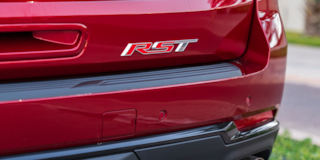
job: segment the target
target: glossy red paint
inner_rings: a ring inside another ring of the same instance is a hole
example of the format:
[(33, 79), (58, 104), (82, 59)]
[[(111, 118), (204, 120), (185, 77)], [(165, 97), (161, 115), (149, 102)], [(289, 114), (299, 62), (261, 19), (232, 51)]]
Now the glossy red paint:
[[(216, 1), (200, 0), (189, 0), (188, 3), (184, 0), (163, 0), (159, 1), (141, 0), (136, 1), (126, 0), (116, 0), (112, 1), (60, 2), (36, 2), (32, 3), (20, 2), (11, 3), (3, 2), (0, 6), (0, 24), (12, 25), (23, 24), (71, 23), (81, 24), (87, 27), (88, 35), (88, 40), (84, 51), (76, 57), (61, 58), (53, 57), (49, 59), (4, 61), (0, 62), (0, 80), (10, 79), (70, 75), (90, 73), (96, 73), (151, 68), (189, 64), (210, 62), (234, 59), (242, 55), (246, 48), (251, 23), (253, 2), (252, 0), (220, 0)], [(121, 57), (120, 55), (128, 43), (147, 42), (152, 42), (172, 40), (181, 40), (183, 39), (200, 39), (197, 43), (190, 44), (184, 52), (167, 54), (157, 54), (146, 56), (139, 54), (134, 54), (129, 57)], [(8, 48), (20, 48), (12, 44)], [(56, 27), (56, 31), (62, 28)], [(19, 59), (20, 55), (14, 58)]]
[(130, 110), (115, 111), (107, 112), (103, 114), (103, 119), (102, 134), (102, 138), (105, 139), (116, 137), (121, 137), (133, 135), (135, 131), (135, 124), (137, 115), (136, 114), (136, 110), (134, 109), (128, 109)]
[[(276, 0), (263, 0), (256, 3), (258, 8), (254, 8), (250, 34), (244, 55), (232, 62), (241, 68), (244, 76), (227, 79), (159, 87), (83, 95), (5, 102), (0, 103), (0, 122), (1, 133), (0, 154), (3, 155), (67, 147), (98, 143), (104, 141), (123, 139), (123, 136), (104, 140), (101, 131), (102, 122), (101, 115), (106, 112), (133, 109), (137, 111), (135, 134), (125, 138), (130, 138), (162, 133), (197, 127), (229, 121), (242, 119), (248, 114), (260, 111), (274, 110), (279, 108), (283, 91), (287, 44), (282, 25), (273, 15), (279, 14)], [(149, 34), (159, 30), (154, 36), (173, 39), (177, 37), (186, 38), (194, 38), (189, 35), (202, 35), (208, 45), (213, 40), (200, 33), (205, 33), (209, 31), (219, 39), (219, 34), (218, 30), (225, 25), (231, 25), (231, 19), (225, 18), (235, 9), (228, 9), (226, 3), (235, 5), (236, 10), (242, 10), (237, 7), (240, 1), (233, 0), (227, 1), (205, 1), (197, 0), (191, 2), (197, 5), (193, 6), (182, 2), (175, 9), (169, 7), (165, 8), (160, 1), (146, 1), (145, 7), (150, 5), (154, 12), (179, 12), (174, 14), (155, 14), (145, 15), (140, 12), (150, 12), (140, 8), (141, 6), (127, 8), (124, 2), (122, 7), (125, 13), (138, 9), (136, 13), (141, 13), (141, 15), (123, 15), (109, 18), (114, 21), (101, 22), (99, 18), (107, 18), (103, 15), (90, 17), (90, 23), (98, 25), (88, 25), (92, 46), (89, 42), (85, 52), (96, 53), (103, 53), (99, 50), (106, 49), (102, 42), (113, 42), (109, 40), (102, 39), (93, 36), (102, 30), (94, 30), (109, 24), (113, 30), (138, 27), (140, 32)], [(80, 57), (75, 61), (37, 62), (1, 64), (0, 73), (12, 71), (6, 78), (30, 77), (42, 75), (74, 74), (92, 72), (92, 67), (99, 66), (94, 72), (106, 71), (110, 68), (114, 70), (143, 68), (165, 66), (219, 60), (228, 55), (220, 55), (220, 59), (214, 56), (218, 54), (205, 56), (205, 61), (190, 53), (186, 53), (186, 57), (182, 57), (171, 59), (173, 57), (156, 58), (159, 62), (142, 57), (136, 57), (123, 68), (118, 67), (125, 62), (120, 62), (113, 68), (114, 63), (104, 64), (106, 56), (94, 57), (86, 56)], [(185, 27), (208, 27), (202, 30), (185, 31), (180, 27), (169, 25), (169, 22), (145, 21), (148, 18), (164, 18), (171, 19), (171, 17), (185, 19), (185, 23), (178, 21)], [(243, 33), (241, 28), (230, 30), (228, 35), (220, 36), (221, 46), (211, 44), (212, 48), (226, 47), (229, 41), (229, 47), (242, 43), (231, 43), (236, 39), (233, 35), (243, 40), (239, 33)], [(82, 20), (76, 14), (74, 19), (49, 18), (49, 21), (68, 22), (75, 23)], [(29, 12), (25, 15), (27, 22), (41, 21), (41, 16), (46, 15), (45, 11), (37, 10), (40, 16), (27, 19), (31, 16)], [(208, 19), (221, 17), (221, 25), (217, 24), (220, 28), (209, 27), (214, 22)], [(165, 121), (159, 121), (159, 113), (164, 110), (169, 114)], [(24, 3), (3, 3), (9, 6), (26, 7)], [(202, 7), (202, 12), (181, 13), (185, 10), (192, 8), (192, 11), (198, 11)], [(28, 75), (22, 72), (35, 69), (36, 74)], [(1, 10), (2, 3), (0, 9), (0, 16), (8, 16), (9, 12)], [(23, 16), (20, 11), (13, 11), (13, 17)], [(207, 46), (204, 44), (191, 50), (202, 52), (201, 48)], [(251, 95), (252, 99), (249, 107), (246, 102), (247, 95)], [(114, 8), (109, 10), (105, 8), (105, 12), (121, 12), (118, 6), (118, 11)], [(96, 61), (96, 65), (90, 64), (87, 69), (82, 65), (90, 62)], [(125, 24), (119, 20), (128, 20), (134, 16), (139, 16)], [(110, 6), (119, 5), (119, 1), (109, 1)], [(64, 66), (69, 68), (59, 72), (53, 70)], [(160, 22), (164, 24), (167, 28), (162, 31), (159, 27)], [(0, 23), (9, 22), (10, 20), (0, 17)], [(13, 22), (21, 23), (22, 18), (13, 18)], [(199, 23), (186, 22), (188, 18), (193, 19)], [(18, 76), (15, 71), (18, 67), (22, 73)], [(240, 12), (234, 19), (238, 16), (243, 18), (246, 16)], [(120, 47), (113, 47), (114, 51), (124, 49)], [(152, 42), (160, 40), (156, 38), (150, 38)], [(140, 26), (153, 22), (145, 28)], [(203, 17), (209, 21), (203, 21), (198, 17)], [(129, 36), (134, 36), (134, 34), (123, 32)], [(49, 3), (57, 7), (59, 3)], [(221, 4), (221, 9), (213, 9)], [(74, 14), (78, 12), (77, 3)], [(82, 6), (91, 2), (82, 2)], [(62, 13), (71, 13), (64, 9)], [(98, 5), (96, 12), (101, 12)], [(247, 26), (240, 23), (236, 26)], [(127, 2), (133, 4), (138, 1)], [(128, 38), (127, 41), (136, 40)], [(248, 14), (248, 9), (243, 8)], [(70, 2), (59, 2), (69, 4)], [(113, 26), (114, 22), (119, 24)], [(85, 10), (83, 14), (88, 14)], [(119, 42), (122, 37), (118, 37)]]

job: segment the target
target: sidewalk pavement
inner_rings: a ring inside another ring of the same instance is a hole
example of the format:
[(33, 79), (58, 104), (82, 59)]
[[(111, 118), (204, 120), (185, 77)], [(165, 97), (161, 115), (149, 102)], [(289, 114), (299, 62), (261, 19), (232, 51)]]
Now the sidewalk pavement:
[(286, 83), (281, 107), (277, 118), (280, 122), (280, 134), (286, 129), (290, 131), (292, 138), (299, 140), (307, 138), (311, 138), (314, 144), (320, 145), (320, 48), (296, 45), (289, 44), (288, 51), (287, 71), (286, 76)]

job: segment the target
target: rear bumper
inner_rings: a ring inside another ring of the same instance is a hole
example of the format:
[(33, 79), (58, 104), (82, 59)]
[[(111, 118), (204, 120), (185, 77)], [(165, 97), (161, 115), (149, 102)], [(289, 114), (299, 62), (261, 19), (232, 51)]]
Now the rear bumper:
[(243, 132), (239, 132), (234, 123), (235, 122), (222, 123), (215, 125), (192, 129), (152, 136), (126, 140), (122, 141), (66, 149), (41, 152), (29, 154), (17, 155), (6, 157), (1, 157), (0, 159), (13, 160), (22, 159), (26, 160), (47, 159), (76, 159), (99, 160), (97, 159), (112, 160), (164, 160), (162, 159), (171, 160), (178, 159), (191, 160), (198, 159), (204, 160), (211, 159), (228, 160), (245, 158), (249, 156), (258, 154), (263, 158), (268, 159), (278, 132), (279, 126), (279, 122), (275, 120), (257, 128)]

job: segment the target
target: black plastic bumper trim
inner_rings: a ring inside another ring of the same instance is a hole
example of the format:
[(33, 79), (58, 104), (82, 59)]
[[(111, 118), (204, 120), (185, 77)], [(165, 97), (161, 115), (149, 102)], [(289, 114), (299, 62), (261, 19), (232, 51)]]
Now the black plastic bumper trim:
[(20, 155), (16, 155), (5, 157), (0, 157), (0, 159), (11, 160), (18, 160), (22, 159), (27, 160), (50, 159), (57, 159), (62, 160), (91, 158), (94, 157), (110, 155), (120, 153), (131, 152), (136, 150), (158, 146), (171, 144), (211, 137), (212, 138), (219, 137), (225, 146), (231, 146), (239, 142), (241, 143), (251, 139), (265, 135), (278, 130), (280, 124), (276, 121), (273, 121), (262, 126), (270, 126), (265, 130), (259, 130), (259, 132), (255, 132), (253, 137), (250, 133), (249, 137), (242, 135), (241, 141), (238, 138), (237, 141), (232, 141), (235, 136), (245, 132), (239, 132), (236, 128), (233, 122), (228, 122), (209, 126), (174, 132), (164, 134), (138, 138), (119, 141), (113, 142), (109, 142), (97, 145), (92, 145), (73, 148), (62, 149), (35, 153), (24, 154)]
[(277, 135), (278, 129), (263, 135), (262, 135), (246, 140), (232, 144), (226, 145), (223, 140), (220, 136), (215, 136), (193, 140), (165, 145), (147, 148), (135, 150), (136, 153), (140, 160), (239, 160), (267, 150), (268, 154), (261, 158), (267, 159), (269, 158), (273, 145)]
[(137, 72), (133, 73), (128, 73), (100, 76), (52, 80), (38, 81), (26, 82), (6, 83), (0, 84), (0, 102), (3, 101), (21, 100), (54, 97), (77, 95), (82, 95), (96, 93), (125, 90), (145, 88), (188, 83), (221, 79), (240, 76), (243, 75), (239, 68), (232, 64), (228, 63), (218, 63), (220, 64), (215, 64), (176, 68)]
[(84, 160), (139, 160), (136, 155), (132, 152), (127, 152), (129, 153), (124, 153), (112, 155), (104, 156), (97, 157), (91, 158), (81, 159)]

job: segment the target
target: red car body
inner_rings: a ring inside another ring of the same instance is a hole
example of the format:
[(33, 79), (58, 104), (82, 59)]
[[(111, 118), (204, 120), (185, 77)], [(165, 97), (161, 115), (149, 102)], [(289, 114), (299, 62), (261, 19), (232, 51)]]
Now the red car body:
[[(0, 154), (4, 159), (27, 154), (36, 154), (44, 151), (97, 144), (102, 145), (106, 142), (115, 142), (175, 132), (234, 121), (240, 131), (247, 131), (273, 121), (281, 103), (283, 88), (286, 62), (287, 44), (278, 8), (277, 0), (95, 0), (41, 0), (37, 1), (15, 0), (1, 0), (0, 5), (0, 78), (1, 82), (0, 87), (0, 122), (1, 133)], [(215, 79), (178, 83), (169, 82), (164, 85), (150, 85), (139, 87), (141, 83), (130, 85), (132, 78), (127, 76), (114, 80), (94, 80), (72, 83), (73, 79), (106, 75), (120, 75), (157, 71), (174, 68), (193, 66), (213, 65), (225, 63), (238, 67), (241, 75)], [(197, 43), (190, 43), (183, 52), (143, 55), (136, 51), (130, 56), (120, 56), (126, 46), (130, 43), (169, 41), (186, 39), (198, 39)], [(128, 84), (127, 88), (103, 91), (92, 91), (91, 86), (109, 85), (121, 82), (122, 87)], [(74, 88), (81, 90), (81, 92), (71, 93)], [(70, 36), (72, 40), (67, 42), (65, 36)], [(68, 89), (63, 91), (55, 90), (63, 87)]]

